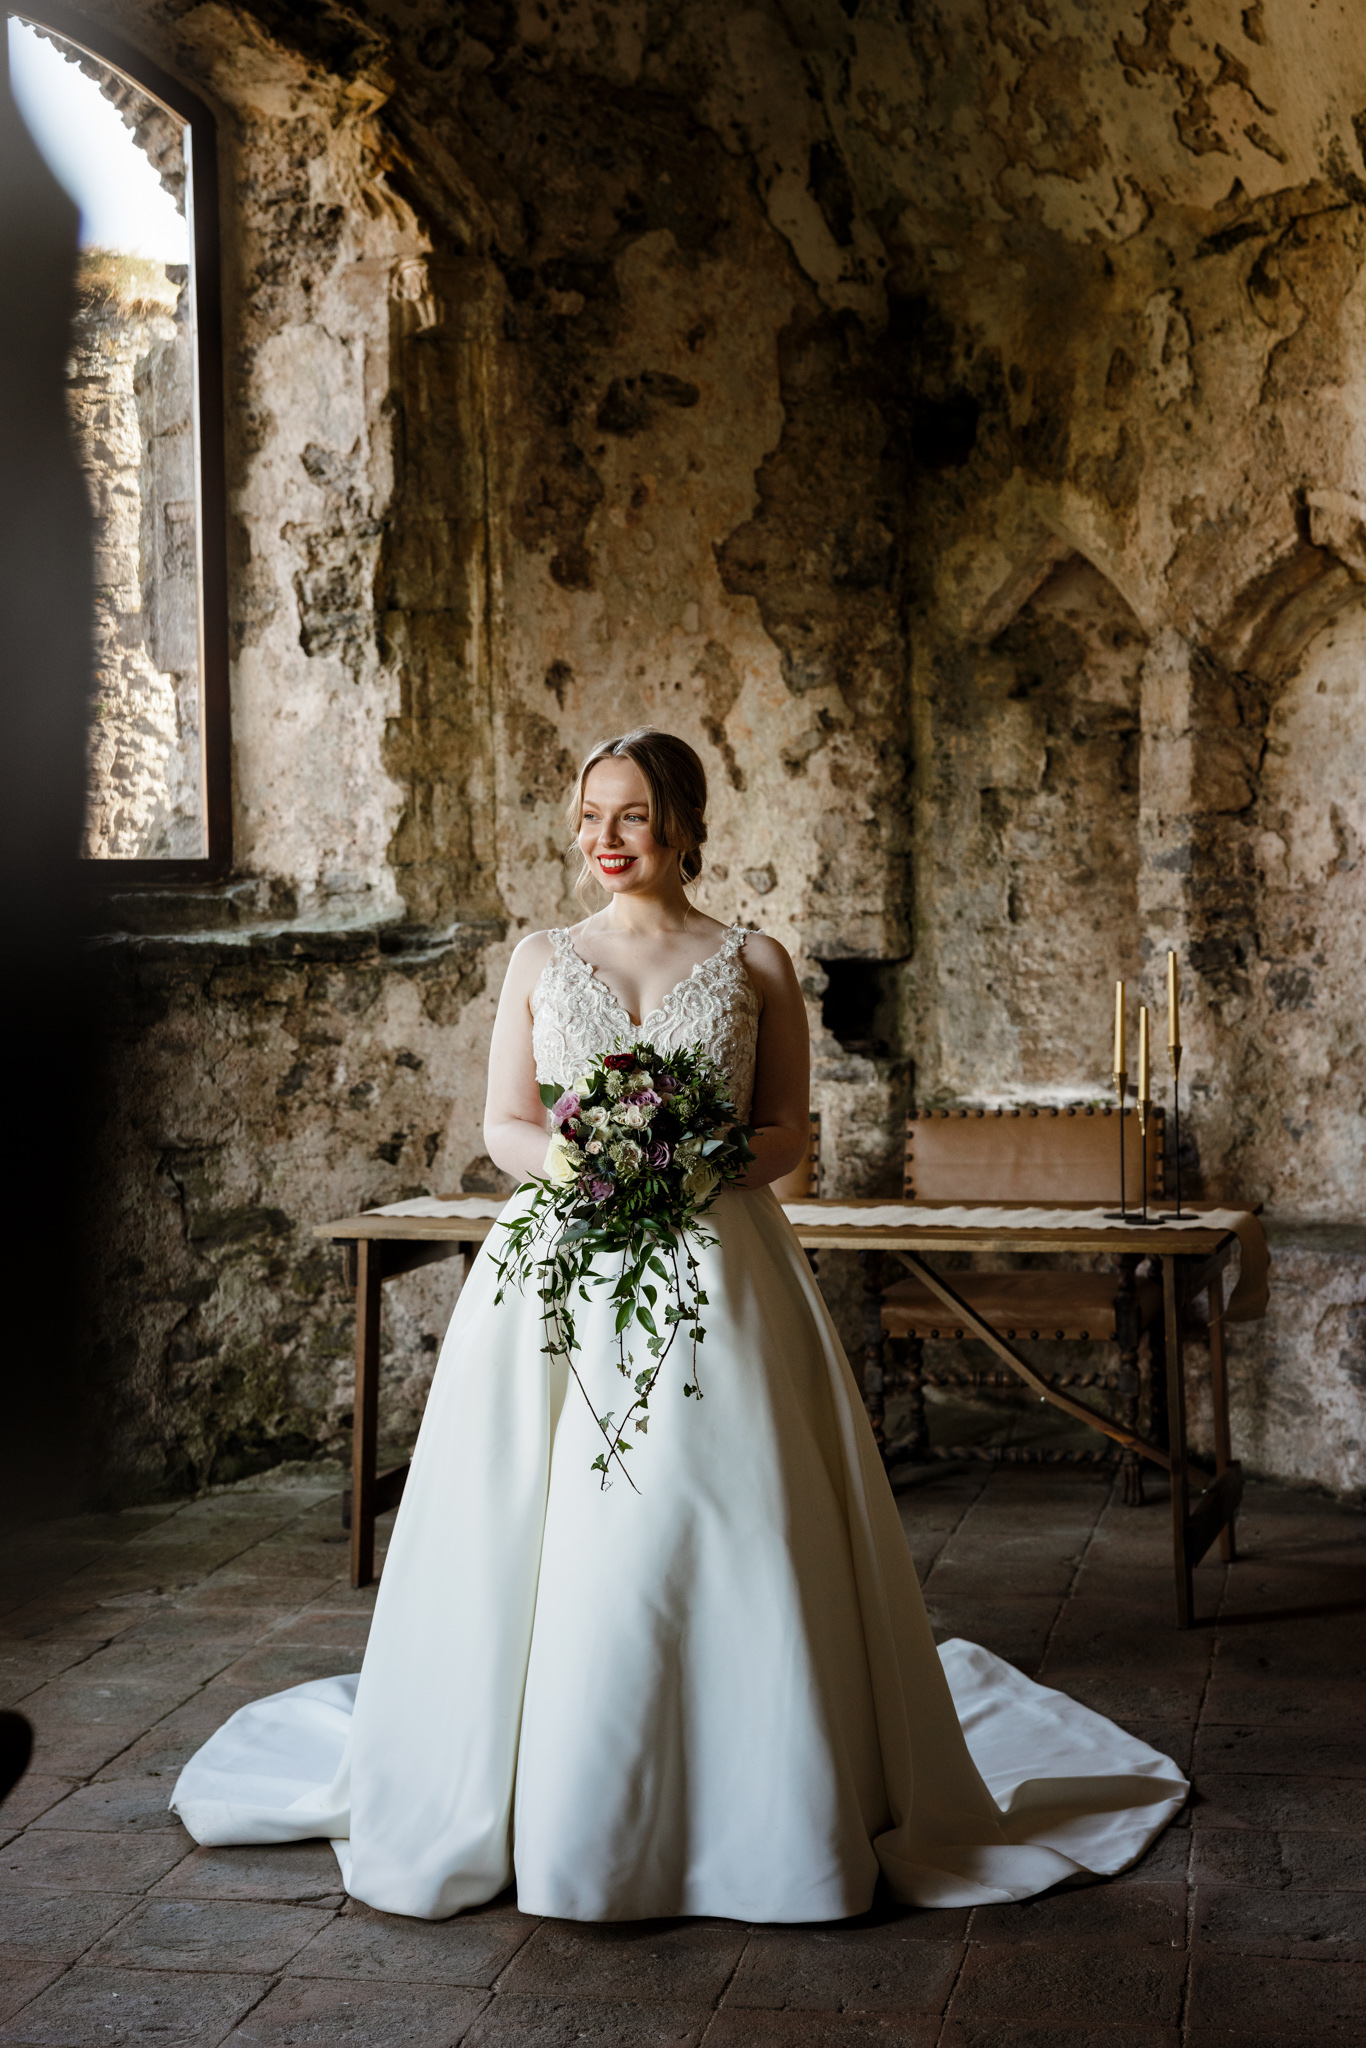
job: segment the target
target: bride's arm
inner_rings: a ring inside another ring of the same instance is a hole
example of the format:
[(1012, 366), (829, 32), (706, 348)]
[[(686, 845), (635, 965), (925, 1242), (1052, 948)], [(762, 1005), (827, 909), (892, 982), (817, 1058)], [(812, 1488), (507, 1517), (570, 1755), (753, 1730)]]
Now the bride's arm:
[(766, 935), (756, 934), (744, 945), (744, 964), (762, 999), (757, 1048), (755, 1087), (750, 1119), (756, 1128), (750, 1142), (756, 1157), (739, 1187), (757, 1190), (793, 1170), (807, 1152), (809, 1123), (809, 1037), (805, 1007), (790, 956), (782, 945)]
[(549, 1140), (545, 1111), (539, 1095), (532, 1044), (532, 1019), (528, 1000), (551, 953), (545, 933), (536, 933), (521, 941), (510, 960), (499, 1001), (491, 1040), (484, 1131), (488, 1154), (500, 1168), (520, 1182), (543, 1171)]

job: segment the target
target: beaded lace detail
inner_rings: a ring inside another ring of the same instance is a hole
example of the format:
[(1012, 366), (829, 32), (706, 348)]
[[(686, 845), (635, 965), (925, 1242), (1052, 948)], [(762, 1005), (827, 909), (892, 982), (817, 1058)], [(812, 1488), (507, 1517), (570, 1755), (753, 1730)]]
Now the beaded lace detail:
[(617, 996), (574, 947), (567, 927), (550, 930), (552, 956), (532, 991), (533, 1043), (538, 1081), (568, 1085), (593, 1059), (620, 1046), (644, 1040), (664, 1052), (701, 1044), (729, 1075), (738, 1116), (745, 1120), (752, 1100), (760, 1004), (740, 956), (749, 931), (732, 925), (717, 952), (694, 967), (637, 1026)]

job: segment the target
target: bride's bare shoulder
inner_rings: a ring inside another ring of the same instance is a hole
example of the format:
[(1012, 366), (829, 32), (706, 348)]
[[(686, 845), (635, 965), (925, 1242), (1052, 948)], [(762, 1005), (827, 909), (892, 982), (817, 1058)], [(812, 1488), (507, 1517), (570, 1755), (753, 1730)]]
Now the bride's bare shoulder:
[(508, 990), (523, 994), (529, 993), (553, 956), (553, 940), (550, 930), (541, 930), (525, 935), (513, 950), (506, 972), (505, 986)]
[(795, 972), (791, 958), (786, 949), (780, 942), (764, 932), (752, 932), (747, 935), (743, 950), (746, 966), (752, 977), (763, 987), (774, 990), (796, 986)]

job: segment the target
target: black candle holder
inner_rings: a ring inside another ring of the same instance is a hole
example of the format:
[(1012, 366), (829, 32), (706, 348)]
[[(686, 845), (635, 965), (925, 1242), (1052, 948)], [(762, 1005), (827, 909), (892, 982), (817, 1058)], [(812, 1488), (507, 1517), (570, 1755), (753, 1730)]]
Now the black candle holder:
[(1126, 1204), (1126, 1185), (1124, 1147), (1124, 1132), (1125, 1100), (1127, 1092), (1127, 1071), (1115, 1070), (1114, 1078), (1118, 1099), (1119, 1131), (1120, 1208), (1114, 1212), (1104, 1212), (1104, 1220), (1126, 1223), (1130, 1220)]
[(1173, 1110), (1176, 1206), (1174, 1211), (1166, 1212), (1158, 1221), (1187, 1222), (1189, 1212), (1183, 1212), (1181, 1186), (1180, 1102), (1179, 1077), (1182, 1049), (1180, 1045), (1169, 1047), (1173, 1065)]

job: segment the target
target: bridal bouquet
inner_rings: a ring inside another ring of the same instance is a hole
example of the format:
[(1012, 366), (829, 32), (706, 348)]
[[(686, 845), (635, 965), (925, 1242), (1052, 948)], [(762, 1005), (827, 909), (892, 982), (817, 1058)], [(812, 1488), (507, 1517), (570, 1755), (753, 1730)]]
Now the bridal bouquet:
[[(699, 1222), (721, 1189), (741, 1179), (752, 1158), (748, 1129), (739, 1125), (725, 1074), (700, 1046), (668, 1053), (641, 1042), (604, 1055), (567, 1088), (543, 1085), (540, 1092), (555, 1125), (544, 1172), (525, 1211), (504, 1226), (508, 1238), (494, 1261), (500, 1284), (495, 1300), (500, 1304), (508, 1285), (536, 1285), (550, 1355), (563, 1356), (588, 1401), (576, 1364), (575, 1299), (589, 1300), (588, 1287), (612, 1286), (619, 1371), (629, 1386), (628, 1404), (618, 1423), (614, 1410), (594, 1417), (605, 1444), (592, 1466), (606, 1486), (613, 1463), (626, 1474), (627, 1431), (647, 1432), (649, 1397), (681, 1333), (689, 1350), (684, 1395), (701, 1397), (696, 1354), (705, 1334), (699, 1312), (707, 1305), (693, 1248), (717, 1241)], [(632, 1328), (642, 1330), (650, 1363), (637, 1370)]]

